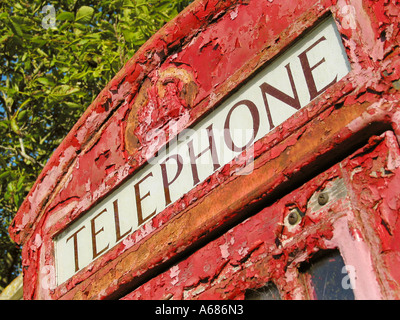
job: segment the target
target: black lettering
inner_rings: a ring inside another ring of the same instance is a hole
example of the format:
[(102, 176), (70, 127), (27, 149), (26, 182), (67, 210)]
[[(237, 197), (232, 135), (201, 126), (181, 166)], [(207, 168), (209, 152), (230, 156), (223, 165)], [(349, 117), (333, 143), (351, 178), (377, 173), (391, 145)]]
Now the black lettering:
[(294, 82), (293, 75), (291, 70), (290, 63), (285, 66), (289, 78), (294, 97), (292, 97), (272, 86), (267, 83), (263, 83), (260, 87), (262, 92), (265, 106), (267, 113), (270, 129), (271, 131), (275, 126), (273, 121), (271, 112), (267, 97), (267, 93), (268, 94), (285, 103), (298, 111), (301, 107), (296, 87)]
[[(174, 183), (181, 173), (182, 172), (183, 164), (183, 160), (181, 156), (177, 154), (176, 154), (167, 158), (160, 164), (161, 168), (163, 183), (166, 206), (170, 204), (171, 202), (170, 192), (169, 188), (172, 183)], [(168, 180), (168, 176), (166, 166), (166, 162), (171, 159), (173, 159), (176, 161), (177, 165), (177, 171), (174, 177), (171, 181)]]
[(320, 43), (327, 39), (323, 36), (297, 57), (299, 57), (310, 95), (310, 101), (315, 98), (323, 92), (330, 86), (337, 82), (338, 75), (335, 77), (332, 82), (325, 86), (325, 87), (318, 91), (316, 85), (315, 80), (312, 73), (314, 69), (315, 69), (325, 62), (325, 58), (321, 59), (318, 63), (311, 67), (307, 56), (307, 53)]
[(137, 183), (134, 185), (136, 202), (137, 207), (138, 225), (139, 226), (149, 219), (150, 218), (156, 213), (155, 209), (149, 216), (144, 219), (143, 218), (142, 206), (141, 203), (145, 198), (150, 196), (150, 191), (148, 192), (143, 196), (140, 195), (140, 192), (139, 185), (148, 178), (153, 176), (153, 172), (151, 172), (147, 175)]
[[(255, 137), (256, 137), (259, 130), (260, 122), (260, 118), (258, 110), (256, 106), (252, 101), (248, 100), (242, 100), (237, 103), (232, 107), (228, 113), (224, 126), (224, 137), (227, 147), (236, 152), (241, 152), (248, 148), (254, 141)], [(233, 112), (239, 105), (246, 105), (249, 110), (252, 116), (253, 122), (253, 135), (251, 140), (243, 147), (237, 147), (233, 141), (231, 134), (230, 127), (230, 119)]]
[(191, 162), (191, 166), (193, 179), (193, 184), (194, 186), (200, 182), (197, 169), (196, 160), (206, 153), (208, 151), (210, 151), (213, 163), (213, 165), (214, 171), (218, 169), (220, 166), (217, 153), (216, 148), (214, 137), (212, 129), (212, 123), (210, 126), (206, 128), (208, 135), (209, 146), (200, 153), (197, 155), (195, 155), (193, 145), (193, 140), (191, 140), (188, 144), (190, 158)]

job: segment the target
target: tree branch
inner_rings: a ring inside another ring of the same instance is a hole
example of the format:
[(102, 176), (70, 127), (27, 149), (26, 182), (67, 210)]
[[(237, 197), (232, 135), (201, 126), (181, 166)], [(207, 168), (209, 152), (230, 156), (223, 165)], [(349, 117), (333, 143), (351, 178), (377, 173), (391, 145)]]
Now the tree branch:
[(18, 153), (16, 149), (11, 147), (6, 147), (2, 145), (0, 145), (0, 148), (4, 150), (11, 151), (12, 151), (16, 154)]
[(12, 119), (11, 118), (11, 112), (9, 106), (8, 106), (6, 101), (7, 99), (6, 94), (2, 91), (0, 91), (1, 92), (3, 96), (0, 95), (0, 99), (2, 104), (4, 105), (4, 109), (6, 112), (8, 120)]
[(19, 136), (19, 140), (21, 151), (19, 151), (19, 154), (24, 158), (29, 161), (30, 161), (35, 164), (41, 166), (43, 169), (44, 165), (43, 165), (30, 156), (26, 154), (25, 149), (22, 138), (20, 137)]

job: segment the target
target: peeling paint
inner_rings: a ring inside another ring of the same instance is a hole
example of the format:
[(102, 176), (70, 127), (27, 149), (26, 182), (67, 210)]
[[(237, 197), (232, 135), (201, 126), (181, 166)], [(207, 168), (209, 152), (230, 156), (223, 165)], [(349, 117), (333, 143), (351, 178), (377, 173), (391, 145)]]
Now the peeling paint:
[[(372, 299), (393, 298), (398, 296), (398, 291), (385, 291), (384, 287), (392, 283), (393, 279), (387, 275), (383, 279), (377, 271), (376, 260), (381, 258), (382, 252), (374, 250), (369, 243), (373, 237), (379, 241), (380, 237), (376, 234), (367, 241), (364, 229), (366, 225), (358, 215), (359, 205), (364, 200), (352, 201), (352, 197), (363, 194), (354, 190), (358, 184), (354, 185), (354, 179), (349, 179), (355, 161), (362, 166), (369, 165), (367, 159), (374, 160), (376, 154), (381, 154), (388, 159), (390, 153), (380, 151), (379, 147), (389, 148), (395, 155), (390, 157), (398, 158), (398, 149), (392, 149), (393, 134), (389, 132), (384, 135), (370, 140), (370, 144), (365, 147), (276, 202), (232, 229), (226, 234), (204, 246), (171, 269), (170, 275), (174, 279), (172, 270), (185, 270), (185, 277), (171, 287), (167, 273), (163, 273), (146, 283), (154, 289), (153, 282), (158, 282), (157, 288), (168, 291), (173, 299), (229, 299), (244, 293), (246, 289), (256, 287), (271, 281), (275, 282), (283, 299), (308, 299), (309, 290), (300, 279), (298, 266), (318, 250), (334, 248), (338, 248), (343, 256), (347, 266), (353, 267), (357, 270), (354, 291), (357, 299)], [(277, 219), (277, 212), (282, 212), (280, 219), (284, 219), (285, 209), (294, 202), (305, 211), (305, 216), (297, 229), (291, 229)], [(208, 281), (186, 284), (185, 279), (193, 279), (197, 273), (196, 269), (201, 268), (205, 262), (217, 264), (224, 260), (223, 269), (203, 268), (202, 273), (206, 272)], [(151, 290), (144, 295), (141, 287), (127, 295), (124, 299), (158, 299)], [(316, 196), (322, 191), (329, 194), (329, 201), (325, 206), (316, 205)], [(368, 170), (358, 170), (357, 175), (368, 176)], [(188, 269), (187, 264), (198, 267)], [(390, 179), (394, 176), (386, 176), (385, 179)], [(236, 241), (228, 240), (227, 235)], [(185, 292), (181, 298), (182, 287)], [(392, 210), (399, 210), (396, 205)], [(242, 258), (247, 255), (246, 262)], [(369, 187), (366, 183), (362, 187)], [(383, 288), (379, 283), (384, 283)], [(270, 236), (275, 234), (277, 238)]]
[[(399, 1), (369, 0), (228, 1), (198, 0), (163, 28), (137, 52), (94, 101), (53, 155), (22, 205), (10, 228), (12, 239), (23, 245), (24, 299), (243, 299), (247, 290), (261, 287), (270, 281), (275, 283), (283, 299), (312, 299), (310, 284), (298, 270), (299, 266), (319, 250), (338, 248), (347, 264), (356, 266), (357, 271), (356, 299), (400, 299), (400, 235), (398, 213), (400, 209), (400, 152), (400, 90)], [(53, 238), (136, 172), (162, 147), (184, 129), (191, 127), (216, 108), (251, 77), (283, 52), (328, 14), (333, 14), (353, 71), (297, 113), (254, 144), (249, 153), (244, 153), (209, 177), (98, 259), (56, 288), (45, 286), (49, 272), (39, 275), (38, 269), (55, 264)], [(288, 224), (287, 216), (295, 208), (302, 217), (295, 226)], [(327, 205), (318, 205), (317, 197), (323, 191), (330, 195)]]

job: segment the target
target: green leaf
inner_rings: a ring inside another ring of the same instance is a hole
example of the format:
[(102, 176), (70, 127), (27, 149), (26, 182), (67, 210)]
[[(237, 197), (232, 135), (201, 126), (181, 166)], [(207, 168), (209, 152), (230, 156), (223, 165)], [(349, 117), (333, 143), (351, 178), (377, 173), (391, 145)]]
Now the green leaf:
[(36, 49), (38, 53), (42, 56), (48, 57), (48, 56), (44, 51), (39, 48)]
[(2, 172), (0, 175), (0, 180), (1, 180), (5, 179), (11, 175), (11, 172), (9, 171), (4, 171), (6, 172)]
[(100, 28), (104, 30), (106, 30), (112, 33), (113, 35), (115, 32), (114, 27), (109, 22), (101, 21), (100, 24)]
[(17, 123), (15, 118), (12, 118), (10, 122), (11, 128), (16, 134), (19, 134), (20, 133), (20, 129)]
[(12, 181), (8, 183), (7, 186), (7, 191), (11, 193), (14, 192), (15, 192), (15, 183), (16, 182)]
[(10, 17), (11, 26), (10, 24), (10, 26), (14, 34), (15, 34), (21, 37), (23, 36), (23, 34), (22, 30), (20, 26), (14, 19)]
[(64, 96), (73, 94), (79, 92), (80, 90), (79, 88), (75, 88), (68, 85), (61, 85), (56, 87), (55, 87), (52, 93), (55, 96)]
[(21, 203), (20, 202), (20, 197), (18, 193), (15, 193), (13, 196), (14, 204), (17, 206), (15, 207), (19, 207)]
[(124, 30), (122, 31), (124, 36), (124, 37), (127, 42), (132, 42), (136, 40), (137, 40), (136, 33), (135, 33), (130, 30)]
[(7, 168), (7, 164), (2, 155), (0, 155), (0, 163), (3, 169)]
[(10, 34), (6, 34), (1, 37), (0, 38), (0, 43), (2, 43), (6, 41), (10, 36)]
[(82, 105), (77, 103), (72, 102), (68, 102), (68, 101), (64, 103), (70, 108), (73, 109), (78, 109), (82, 107)]
[(16, 189), (17, 192), (22, 190), (24, 181), (25, 181), (25, 177), (26, 178), (24, 174), (21, 174), (17, 182)]
[(28, 120), (29, 116), (28, 111), (26, 110), (22, 110), (24, 111), (19, 112), (17, 118), (18, 121), (21, 122), (26, 122)]
[(54, 85), (54, 82), (48, 78), (46, 77), (40, 77), (36, 80), (43, 85), (48, 86)]
[(74, 14), (71, 12), (64, 11), (57, 15), (57, 16), (56, 20), (61, 21), (73, 21), (74, 19)]
[(79, 22), (80, 23), (85, 24), (90, 22), (94, 13), (94, 9), (92, 7), (86, 6), (81, 6), (77, 12), (75, 22)]

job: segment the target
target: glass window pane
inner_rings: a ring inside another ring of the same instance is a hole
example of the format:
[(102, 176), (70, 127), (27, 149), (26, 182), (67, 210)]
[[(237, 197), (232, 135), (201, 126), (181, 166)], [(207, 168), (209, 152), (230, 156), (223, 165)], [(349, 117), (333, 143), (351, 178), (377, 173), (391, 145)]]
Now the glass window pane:
[(281, 298), (278, 290), (274, 283), (270, 282), (265, 286), (257, 289), (250, 289), (246, 290), (245, 296), (245, 300), (281, 300)]
[(346, 270), (344, 262), (338, 250), (324, 250), (319, 252), (309, 261), (301, 265), (299, 270), (300, 272), (309, 274), (315, 294), (317, 300), (354, 300), (354, 294), (351, 286), (343, 285), (348, 283), (348, 274)]

